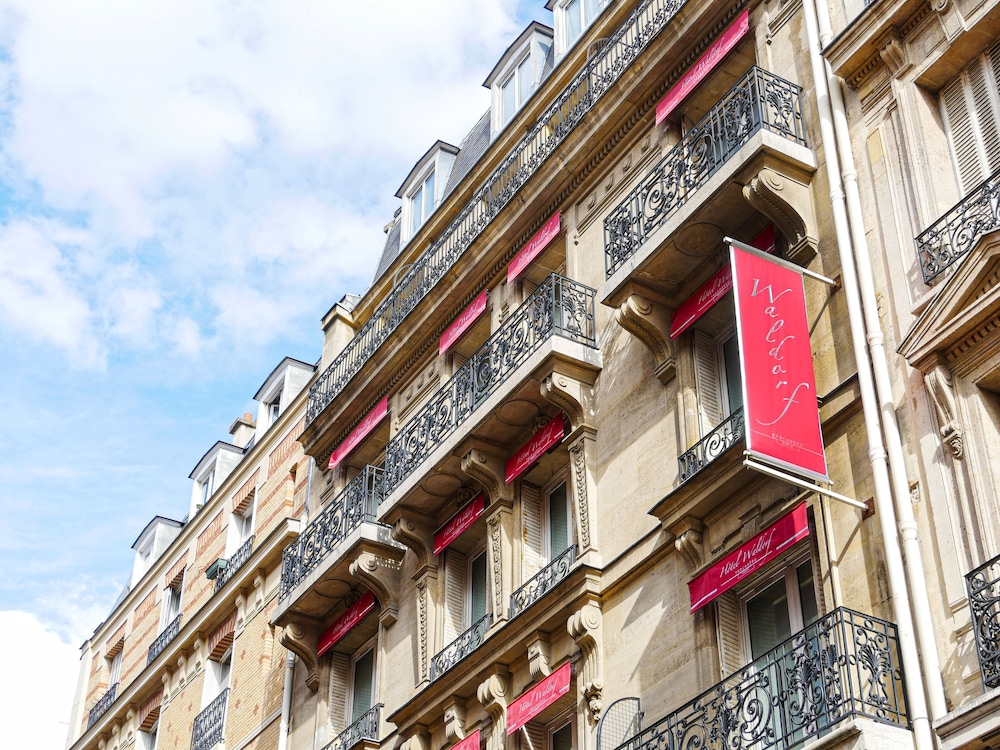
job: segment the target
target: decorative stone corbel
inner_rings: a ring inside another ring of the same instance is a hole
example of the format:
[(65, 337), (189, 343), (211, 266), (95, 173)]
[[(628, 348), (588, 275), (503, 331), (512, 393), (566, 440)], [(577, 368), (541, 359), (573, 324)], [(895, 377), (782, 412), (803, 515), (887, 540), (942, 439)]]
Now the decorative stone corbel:
[(693, 570), (697, 570), (705, 563), (703, 541), (704, 524), (699, 518), (687, 515), (672, 524), (668, 531), (674, 538), (674, 548), (683, 555)]
[(633, 293), (615, 310), (615, 320), (624, 329), (641, 341), (652, 353), (654, 360), (654, 374), (664, 385), (676, 376), (676, 348), (669, 334), (672, 311), (664, 305), (645, 296)]
[(513, 503), (513, 489), (505, 483), (505, 461), (493, 452), (479, 446), (474, 446), (471, 450), (463, 456), (461, 463), (462, 471), (484, 487), (491, 505), (499, 501)]
[(527, 652), (528, 658), (529, 670), (533, 681), (537, 681), (544, 677), (548, 676), (551, 672), (549, 664), (550, 660), (550, 645), (548, 641), (542, 634), (538, 633), (533, 641), (528, 644)]
[(564, 412), (569, 417), (571, 425), (571, 433), (581, 428), (593, 426), (594, 412), (593, 386), (561, 373), (553, 373), (544, 379), (540, 386), (541, 396)]
[(409, 730), (410, 732), (400, 745), (400, 750), (429, 750), (430, 746), (430, 735), (427, 727), (420, 725), (416, 725)]
[(380, 604), (379, 622), (388, 628), (395, 623), (398, 615), (398, 602), (394, 593), (400, 589), (400, 561), (366, 551), (360, 553), (350, 565), (349, 570), (353, 576), (373, 591)]
[(477, 697), (492, 720), (486, 739), (486, 750), (503, 750), (506, 736), (507, 692), (509, 684), (509, 676), (506, 670), (498, 670), (481, 683), (477, 690)]
[(283, 646), (297, 655), (302, 661), (307, 670), (306, 685), (313, 692), (317, 692), (319, 685), (319, 676), (317, 652), (317, 644), (318, 634), (315, 625), (301, 623), (293, 621), (283, 627), (280, 641)]
[(957, 409), (952, 384), (952, 375), (945, 365), (939, 363), (932, 369), (924, 374), (924, 379), (933, 402), (938, 420), (940, 433), (945, 446), (955, 458), (961, 460), (964, 455), (964, 440), (963, 431), (957, 417)]
[(603, 684), (602, 612), (596, 603), (590, 602), (571, 615), (567, 622), (567, 631), (579, 647), (582, 653), (581, 666), (577, 674), (578, 691), (581, 699), (586, 702), (588, 709), (588, 718), (592, 724), (596, 724), (600, 717), (603, 706), (602, 698)]
[(453, 697), (451, 702), (444, 707), (443, 720), (446, 738), (450, 744), (454, 744), (465, 738), (466, 734), (465, 726), (466, 716), (464, 703), (460, 702)]
[(417, 559), (417, 568), (412, 578), (416, 580), (429, 568), (437, 569), (437, 559), (433, 553), (433, 532), (435, 526), (426, 515), (409, 512), (393, 523), (391, 534), (394, 539), (403, 544), (414, 553)]
[(751, 206), (771, 220), (789, 243), (788, 258), (799, 265), (805, 265), (815, 256), (818, 240), (817, 225), (809, 186), (769, 168), (764, 168), (743, 187), (743, 195)]

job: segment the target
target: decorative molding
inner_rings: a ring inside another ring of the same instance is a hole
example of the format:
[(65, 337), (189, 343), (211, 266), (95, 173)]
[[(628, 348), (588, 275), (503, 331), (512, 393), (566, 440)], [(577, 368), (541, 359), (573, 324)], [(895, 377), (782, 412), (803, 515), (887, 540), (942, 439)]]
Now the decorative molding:
[(462, 471), (483, 486), (492, 505), (498, 502), (513, 503), (513, 490), (505, 482), (505, 461), (498, 456), (482, 448), (474, 446), (461, 460)]
[(633, 293), (615, 310), (615, 320), (624, 329), (641, 341), (652, 353), (654, 360), (654, 373), (661, 382), (667, 383), (676, 376), (676, 348), (669, 334), (672, 311), (665, 306), (642, 295)]
[(953, 382), (952, 375), (945, 365), (940, 363), (924, 375), (924, 380), (934, 405), (939, 425), (939, 431), (943, 442), (945, 446), (955, 458), (961, 460), (964, 455), (964, 439), (962, 427), (958, 420), (956, 404), (953, 389)]
[(536, 633), (535, 638), (528, 644), (527, 651), (529, 670), (532, 680), (536, 682), (551, 673), (550, 665), (550, 644), (546, 637), (540, 633)]
[(465, 738), (466, 734), (465, 725), (466, 715), (464, 702), (458, 700), (453, 697), (451, 702), (444, 707), (443, 720), (446, 738), (450, 744), (454, 744)]
[(577, 682), (579, 695), (587, 704), (589, 721), (596, 726), (603, 708), (602, 696), (603, 685), (602, 612), (596, 603), (591, 602), (576, 611), (567, 621), (567, 631), (579, 647), (582, 654), (581, 667), (577, 673)]
[(394, 593), (400, 589), (399, 579), (401, 566), (399, 561), (366, 551), (359, 554), (350, 565), (349, 570), (352, 575), (374, 592), (380, 604), (379, 622), (388, 627), (395, 623), (398, 613), (398, 602)]
[(488, 528), (489, 550), (488, 560), (492, 574), (490, 577), (492, 585), (494, 598), (494, 611), (496, 619), (501, 619), (501, 614), (505, 611), (503, 597), (502, 574), (503, 559), (502, 550), (502, 521), (500, 513), (494, 513), (488, 520)]
[(418, 681), (423, 682), (429, 679), (428, 644), (429, 640), (428, 625), (428, 576), (423, 576), (416, 582), (418, 611), (419, 667)]
[(283, 646), (297, 655), (302, 661), (307, 670), (306, 685), (313, 693), (317, 692), (319, 685), (317, 650), (318, 631), (315, 625), (307, 625), (293, 620), (283, 627), (280, 641)]
[(805, 265), (815, 256), (818, 243), (817, 225), (810, 186), (765, 167), (743, 187), (743, 195), (751, 206), (771, 220), (789, 243), (787, 253), (788, 259), (800, 265)]
[(674, 546), (685, 558), (693, 570), (699, 569), (706, 563), (703, 542), (704, 525), (701, 519), (688, 515), (671, 525), (668, 531), (674, 538)]
[(911, 67), (908, 61), (906, 47), (901, 40), (899, 30), (894, 27), (890, 27), (872, 42), (879, 48), (879, 56), (893, 78), (897, 78)]
[(581, 554), (591, 549), (592, 545), (590, 514), (591, 493), (588, 488), (590, 483), (587, 468), (587, 441), (594, 441), (595, 433), (591, 430), (586, 430), (574, 440), (568, 449), (571, 458), (572, 470), (571, 477), (573, 484), (573, 494), (577, 507), (577, 526), (579, 546)]
[(594, 400), (592, 386), (569, 376), (559, 373), (553, 373), (545, 378), (540, 385), (541, 396), (558, 407), (569, 416), (571, 424), (571, 433), (582, 427), (592, 427), (594, 416)]
[(477, 697), (492, 721), (492, 725), (489, 727), (486, 740), (486, 750), (504, 750), (506, 737), (507, 692), (509, 684), (509, 673), (503, 668), (499, 668), (477, 687)]

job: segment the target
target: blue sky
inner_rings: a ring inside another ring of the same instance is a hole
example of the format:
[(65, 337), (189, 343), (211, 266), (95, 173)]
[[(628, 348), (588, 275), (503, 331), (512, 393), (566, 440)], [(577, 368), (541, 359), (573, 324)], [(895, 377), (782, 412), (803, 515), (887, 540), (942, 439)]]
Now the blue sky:
[[(399, 203), (393, 194), (413, 164), (437, 138), (457, 144), (490, 102), (481, 80), (530, 18), (552, 23), (543, 1), (459, 0), (336, 2), (321, 0), (179, 0), (169, 3), (146, 0), (0, 0), (0, 368), (8, 416), (0, 429), (0, 637), (15, 638), (21, 653), (47, 653), (49, 662), (25, 670), (45, 673), (54, 701), (66, 703), (58, 722), (46, 711), (47, 733), (32, 732), (32, 745), (56, 748), (63, 745), (80, 644), (106, 615), (129, 574), (134, 538), (155, 513), (181, 519), (186, 514), (192, 468), (237, 416), (254, 408), (251, 397), (283, 355), (315, 361), (321, 349), (320, 316), (345, 293), (365, 290), (384, 240), (382, 229)], [(24, 725), (31, 687), (22, 681), (10, 695), (0, 691), (0, 726)]]

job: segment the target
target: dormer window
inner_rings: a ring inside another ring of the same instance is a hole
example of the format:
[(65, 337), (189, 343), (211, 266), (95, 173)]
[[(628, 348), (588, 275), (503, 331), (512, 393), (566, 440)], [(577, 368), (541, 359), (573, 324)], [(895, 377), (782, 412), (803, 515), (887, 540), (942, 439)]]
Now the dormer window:
[(563, 56), (576, 42), (580, 37), (585, 29), (589, 27), (600, 14), (604, 7), (608, 4), (608, 0), (558, 0), (553, 7), (557, 36), (557, 58)]
[(408, 202), (410, 207), (411, 227), (411, 236), (415, 235), (424, 222), (433, 212), (435, 205), (435, 174), (433, 168), (409, 197)]
[(406, 177), (396, 194), (403, 201), (401, 225), (401, 245), (416, 236), (422, 226), (430, 217), (443, 198), (447, 187), (447, 183), (459, 149), (442, 141), (437, 141), (421, 158)]
[[(256, 423), (250, 422), (255, 429), (254, 439), (249, 445), (260, 441), (267, 430), (277, 423), (281, 414), (288, 410), (295, 398), (308, 383), (316, 366), (287, 357), (278, 364), (258, 390), (253, 399), (259, 403)], [(250, 418), (249, 414), (244, 418)], [(237, 444), (243, 444), (237, 440)]]
[(267, 405), (267, 410), (270, 424), (275, 423), (280, 415), (281, 407), (281, 394), (279, 393), (277, 397)]
[(214, 490), (215, 475), (214, 470), (209, 472), (199, 483), (201, 500), (202, 505), (206, 504), (211, 497)]
[(219, 441), (213, 447), (209, 449), (189, 476), (193, 483), (189, 515), (193, 516), (201, 508), (208, 503), (217, 489), (222, 486), (233, 469), (243, 459), (244, 449), (231, 444)]
[(552, 29), (534, 21), (506, 51), (485, 81), (484, 86), (491, 89), (492, 95), (491, 120), (491, 131), (494, 138), (508, 124), (536, 90), (546, 71), (546, 62), (552, 47)]

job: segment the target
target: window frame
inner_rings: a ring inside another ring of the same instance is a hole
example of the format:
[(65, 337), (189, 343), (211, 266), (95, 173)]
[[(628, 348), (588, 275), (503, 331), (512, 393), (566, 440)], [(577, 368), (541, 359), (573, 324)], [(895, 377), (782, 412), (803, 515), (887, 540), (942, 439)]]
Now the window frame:
[[(349, 727), (377, 704), (378, 676), (378, 639), (376, 634), (356, 650), (351, 656), (350, 671), (345, 710), (345, 727)], [(357, 716), (355, 716), (355, 695), (357, 688), (356, 682), (357, 676), (357, 663), (370, 652), (372, 656), (371, 692), (369, 706)]]
[[(489, 558), (486, 548), (485, 538), (473, 548), (466, 556), (465, 585), (465, 592), (464, 623), (459, 633), (466, 632), (481, 618), (492, 614), (491, 605), (491, 598), (489, 588)], [(476, 561), (483, 558), (485, 565), (484, 593), (485, 597), (485, 610), (483, 614), (476, 617), (473, 610), (474, 602), (474, 581), (473, 568)]]
[[(407, 214), (405, 224), (408, 228), (410, 240), (417, 235), (422, 227), (433, 214), (438, 202), (437, 198), (438, 182), (436, 178), (436, 160), (432, 160), (427, 169), (421, 172), (413, 187), (406, 195)], [(431, 182), (430, 189), (431, 205), (427, 206), (427, 182)], [(420, 197), (420, 205), (419, 222), (416, 210), (418, 193)]]
[(818, 580), (811, 547), (805, 543), (802, 549), (791, 552), (788, 557), (774, 562), (748, 584), (738, 589), (739, 612), (741, 631), (741, 644), (745, 663), (749, 664), (756, 660), (753, 654), (750, 629), (750, 619), (747, 606), (750, 601), (779, 581), (784, 581), (789, 621), (789, 628), (792, 635), (800, 632), (810, 623), (806, 623), (797, 580), (797, 571), (804, 564), (809, 564), (813, 578), (814, 599), (819, 614), (820, 597), (815, 585)]
[[(573, 493), (569, 467), (567, 466), (556, 473), (542, 489), (542, 554), (546, 565), (551, 564), (553, 560), (575, 544), (575, 527)], [(552, 549), (551, 506), (552, 494), (558, 490), (560, 486), (565, 486), (566, 524), (566, 534), (567, 544), (565, 548), (557, 551)]]
[[(556, 55), (562, 58), (583, 37), (588, 29), (613, 0), (558, 0), (553, 8), (557, 45)], [(571, 39), (569, 32), (569, 20), (570, 14), (569, 7), (575, 2), (579, 2), (580, 20), (580, 29)], [(588, 3), (593, 3), (594, 7), (588, 8)]]

